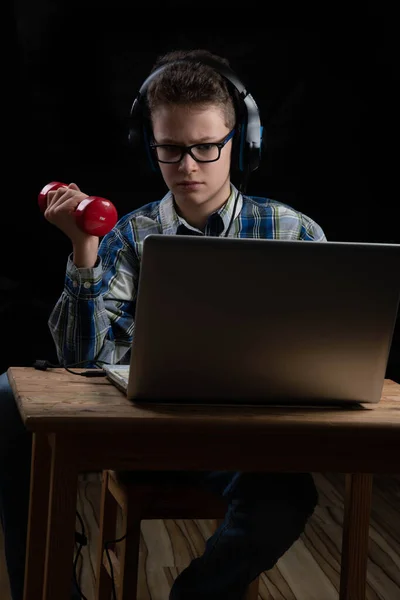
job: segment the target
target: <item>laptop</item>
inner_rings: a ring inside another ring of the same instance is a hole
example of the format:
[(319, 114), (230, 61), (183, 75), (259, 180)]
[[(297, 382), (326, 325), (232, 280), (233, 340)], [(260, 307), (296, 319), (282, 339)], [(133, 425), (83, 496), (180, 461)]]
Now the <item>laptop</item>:
[(377, 403), (381, 396), (398, 308), (400, 292), (400, 245), (379, 243), (288, 241), (152, 234), (145, 238), (138, 288), (134, 336), (129, 365), (104, 365), (107, 375), (133, 402), (245, 404), (255, 405)]

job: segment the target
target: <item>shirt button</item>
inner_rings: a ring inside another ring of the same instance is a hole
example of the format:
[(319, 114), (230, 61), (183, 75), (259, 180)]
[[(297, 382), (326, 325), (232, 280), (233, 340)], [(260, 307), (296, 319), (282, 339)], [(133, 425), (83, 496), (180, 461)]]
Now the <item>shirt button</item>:
[(87, 289), (91, 287), (91, 283), (87, 281), (85, 282), (84, 283), (84, 287)]
[(74, 289), (75, 288), (78, 286), (78, 282), (75, 280), (74, 280), (72, 286), (73, 284)]

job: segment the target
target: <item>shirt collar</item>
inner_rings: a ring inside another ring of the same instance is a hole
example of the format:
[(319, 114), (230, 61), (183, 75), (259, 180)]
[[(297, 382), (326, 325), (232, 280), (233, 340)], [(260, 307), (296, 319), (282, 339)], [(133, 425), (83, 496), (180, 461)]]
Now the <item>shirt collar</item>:
[[(200, 230), (188, 224), (184, 218), (177, 214), (172, 193), (168, 192), (160, 202), (159, 208), (159, 212), (162, 229), (162, 234), (172, 235), (176, 234), (179, 226), (183, 225), (188, 229), (200, 234), (205, 235)], [(243, 204), (243, 198), (235, 186), (231, 183), (231, 192), (229, 198), (220, 209), (212, 214), (218, 214), (222, 220), (223, 226), (221, 236), (227, 229), (231, 221), (235, 203), (236, 195), (239, 194), (236, 206), (234, 219), (240, 214)]]

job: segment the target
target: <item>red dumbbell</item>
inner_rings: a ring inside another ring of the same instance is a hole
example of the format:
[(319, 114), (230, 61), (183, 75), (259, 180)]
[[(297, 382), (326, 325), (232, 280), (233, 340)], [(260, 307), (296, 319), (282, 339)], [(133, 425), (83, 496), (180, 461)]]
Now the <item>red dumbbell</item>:
[[(96, 196), (90, 196), (80, 202), (75, 211), (76, 222), (79, 228), (86, 233), (100, 237), (103, 236), (113, 228), (118, 219), (117, 211), (114, 205), (108, 200), (104, 198)], [(39, 208), (43, 213), (47, 207), (47, 195), (49, 191), (54, 191), (63, 186), (67, 187), (67, 184), (54, 181), (46, 185), (39, 194), (38, 198)]]

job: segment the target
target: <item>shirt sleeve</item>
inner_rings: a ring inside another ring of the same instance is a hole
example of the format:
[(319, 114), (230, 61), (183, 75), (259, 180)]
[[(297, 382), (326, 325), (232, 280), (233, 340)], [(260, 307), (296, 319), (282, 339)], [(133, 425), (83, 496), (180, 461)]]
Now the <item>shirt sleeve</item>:
[(68, 257), (64, 289), (49, 317), (48, 325), (56, 347), (58, 358), (61, 364), (74, 364), (86, 361), (90, 363), (97, 361), (103, 361), (114, 364), (119, 362), (130, 349), (132, 343), (139, 271), (139, 260), (135, 242), (128, 241), (118, 229), (114, 229), (102, 239), (96, 264), (93, 268), (78, 268), (73, 264), (71, 255)]
[(322, 242), (327, 241), (326, 235), (320, 225), (312, 219), (306, 215), (302, 214), (301, 219), (300, 240), (317, 241)]

